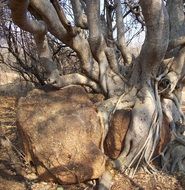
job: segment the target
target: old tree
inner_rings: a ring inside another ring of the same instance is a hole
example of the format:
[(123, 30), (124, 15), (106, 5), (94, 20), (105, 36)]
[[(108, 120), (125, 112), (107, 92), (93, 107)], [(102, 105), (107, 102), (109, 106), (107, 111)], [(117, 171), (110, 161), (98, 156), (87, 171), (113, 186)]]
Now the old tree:
[[(45, 68), (45, 80), (51, 85), (58, 89), (71, 85), (82, 85), (90, 91), (94, 93), (104, 94), (104, 100), (96, 104), (97, 115), (103, 128), (101, 139), (101, 144), (99, 148), (103, 151), (103, 146), (107, 134), (111, 135), (114, 139), (114, 133), (118, 134), (122, 136), (122, 144), (118, 156), (108, 156), (113, 159), (110, 162), (113, 168), (117, 170), (128, 174), (133, 175), (138, 167), (141, 166), (152, 172), (154, 169), (150, 162), (155, 154), (161, 154), (163, 168), (170, 171), (181, 170), (185, 170), (183, 150), (184, 152), (185, 139), (183, 136), (184, 115), (181, 109), (181, 96), (185, 71), (184, 65), (185, 57), (185, 31), (184, 0), (142, 0), (138, 1), (132, 0), (127, 1), (117, 0), (71, 0), (70, 4), (72, 8), (72, 18), (63, 10), (62, 1), (54, 0), (9, 0), (9, 6), (13, 22), (23, 30), (29, 32), (33, 35), (37, 48), (40, 60), (39, 63)], [(48, 33), (54, 36), (57, 40), (66, 45), (75, 51), (80, 61), (82, 72), (62, 75), (58, 71), (56, 61), (52, 61), (52, 56), (47, 40)], [(136, 58), (127, 48), (125, 33), (124, 18), (131, 13), (142, 24), (145, 31), (145, 39), (139, 54)], [(122, 118), (120, 125), (125, 125), (123, 117), (127, 117), (127, 125), (126, 134), (119, 134), (123, 131), (110, 130), (111, 122), (114, 128), (114, 123), (115, 117)], [(165, 141), (165, 134), (167, 130), (171, 136), (168, 144), (163, 151), (164, 146), (159, 148), (159, 142)], [(103, 175), (102, 180), (103, 184), (110, 177), (107, 171), (98, 175)], [(125, 6), (129, 10), (124, 16), (122, 11)], [(179, 143), (179, 149), (172, 144)], [(168, 128), (164, 127), (166, 124)]]

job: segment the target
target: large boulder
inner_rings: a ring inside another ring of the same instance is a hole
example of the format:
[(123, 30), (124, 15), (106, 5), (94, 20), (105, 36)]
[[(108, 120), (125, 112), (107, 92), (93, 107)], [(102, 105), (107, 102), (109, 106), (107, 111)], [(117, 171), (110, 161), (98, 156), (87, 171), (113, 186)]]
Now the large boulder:
[(100, 149), (102, 129), (100, 123), (97, 113), (96, 107), (93, 105), (88, 96), (82, 87), (74, 86), (66, 88), (57, 91), (45, 92), (41, 90), (33, 90), (26, 97), (22, 98), (18, 101), (17, 124), (23, 143), (26, 159), (33, 164), (39, 177), (43, 180), (53, 180), (63, 184), (70, 184), (80, 182), (91, 179), (99, 178), (104, 171), (106, 158)]

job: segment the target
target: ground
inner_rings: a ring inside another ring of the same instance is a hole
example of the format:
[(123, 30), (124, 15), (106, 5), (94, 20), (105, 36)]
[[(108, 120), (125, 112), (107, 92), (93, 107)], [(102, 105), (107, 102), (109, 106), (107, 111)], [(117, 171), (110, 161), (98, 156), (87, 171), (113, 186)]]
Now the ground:
[[(56, 184), (52, 183), (40, 182), (36, 180), (34, 175), (29, 166), (24, 162), (23, 155), (21, 149), (21, 145), (20, 140), (18, 136), (16, 125), (16, 98), (4, 96), (0, 96), (0, 158), (0, 190), (60, 190), (64, 189), (71, 190), (88, 190), (93, 189), (93, 182), (88, 182), (85, 184), (81, 184), (70, 186), (62, 187)], [(136, 185), (139, 187), (134, 189), (157, 190), (181, 190), (185, 189), (185, 175), (183, 174), (177, 173), (173, 175), (167, 174), (168, 173), (159, 172), (156, 174), (148, 174), (140, 170), (131, 182), (125, 177), (123, 177), (122, 183), (124, 183), (125, 190), (130, 190), (130, 183), (138, 184)], [(123, 186), (119, 189), (119, 183), (117, 189), (123, 190)]]

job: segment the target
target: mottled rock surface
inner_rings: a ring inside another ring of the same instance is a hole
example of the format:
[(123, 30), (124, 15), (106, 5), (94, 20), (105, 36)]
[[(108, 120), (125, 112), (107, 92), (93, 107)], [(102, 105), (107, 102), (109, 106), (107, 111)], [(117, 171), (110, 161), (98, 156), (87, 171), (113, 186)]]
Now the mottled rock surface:
[(129, 126), (131, 115), (131, 111), (127, 110), (117, 110), (113, 115), (110, 123), (110, 127), (107, 135), (105, 139), (104, 145), (106, 156), (107, 154), (110, 158), (115, 159), (118, 157), (124, 147), (124, 139)]
[(105, 166), (105, 156), (100, 149), (102, 130), (96, 108), (89, 99), (88, 96), (82, 87), (73, 86), (56, 91), (45, 92), (40, 90), (34, 90), (27, 95), (27, 97), (21, 98), (18, 103), (17, 118), (17, 125), (23, 142), (26, 159), (33, 163), (40, 178), (44, 180), (53, 180), (59, 183), (66, 184), (70, 184), (80, 182), (91, 179), (97, 178), (102, 175)]

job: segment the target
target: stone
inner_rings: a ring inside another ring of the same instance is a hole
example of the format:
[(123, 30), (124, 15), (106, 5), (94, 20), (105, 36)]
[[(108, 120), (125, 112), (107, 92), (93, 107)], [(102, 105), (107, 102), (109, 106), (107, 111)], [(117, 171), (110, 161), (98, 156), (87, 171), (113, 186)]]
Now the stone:
[(124, 147), (124, 139), (126, 135), (126, 133), (128, 129), (131, 118), (131, 111), (129, 110), (116, 110), (112, 117), (110, 124), (109, 130), (105, 139), (104, 145), (105, 153), (109, 157), (113, 159), (114, 159), (118, 158)]
[(82, 182), (87, 180), (99, 178), (105, 170), (105, 165), (106, 157), (100, 149), (102, 130), (96, 108), (90, 100), (84, 89), (79, 86), (73, 86), (54, 91), (47, 92), (36, 89), (32, 91), (25, 97), (20, 98), (18, 102), (17, 121), (17, 125), (21, 139), (22, 139), (26, 159), (34, 166), (40, 179), (47, 181), (53, 181), (62, 184), (70, 184)]
[(165, 115), (163, 118), (162, 125), (160, 130), (160, 134), (159, 141), (156, 148), (154, 153), (154, 157), (162, 153), (164, 149), (170, 141), (171, 139), (171, 135), (170, 124), (167, 119)]

